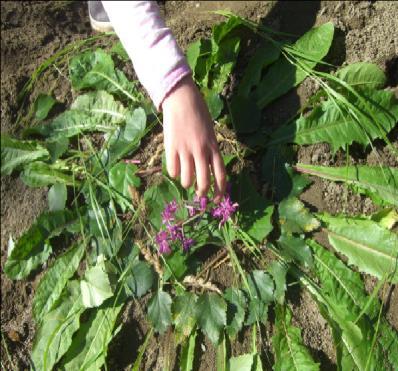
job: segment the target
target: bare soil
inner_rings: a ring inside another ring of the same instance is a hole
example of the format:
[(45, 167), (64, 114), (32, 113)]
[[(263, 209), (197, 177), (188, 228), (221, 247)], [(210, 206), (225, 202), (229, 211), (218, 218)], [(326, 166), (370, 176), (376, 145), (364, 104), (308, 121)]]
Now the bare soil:
[[(398, 92), (398, 3), (393, 1), (283, 1), (278, 2), (252, 1), (167, 1), (160, 4), (166, 20), (174, 32), (181, 47), (185, 49), (189, 43), (210, 33), (211, 26), (222, 18), (211, 14), (209, 10), (228, 9), (257, 22), (262, 22), (277, 30), (301, 35), (313, 26), (332, 20), (336, 27), (335, 39), (326, 61), (337, 66), (359, 61), (375, 62), (388, 74), (388, 86)], [(18, 114), (17, 94), (29, 77), (42, 62), (71, 42), (93, 35), (89, 25), (86, 2), (52, 1), (35, 2), (3, 1), (1, 5), (1, 131), (14, 134), (22, 130), (22, 124), (16, 125)], [(33, 275), (28, 280), (15, 282), (9, 280), (1, 271), (1, 361), (6, 369), (29, 370), (29, 359), (35, 328), (31, 313), (31, 302), (41, 274)], [(3, 177), (1, 181), (1, 266), (6, 261), (8, 237), (18, 238), (47, 206), (46, 189), (29, 189), (16, 177)], [(323, 369), (335, 369), (336, 358), (330, 331), (310, 295), (297, 289), (291, 290), (288, 299), (294, 313), (294, 323), (301, 328), (304, 342), (309, 348), (315, 360), (321, 363)], [(302, 199), (313, 211), (326, 211), (331, 213), (368, 214), (376, 210), (376, 206), (367, 198), (346, 191), (344, 186), (315, 178), (313, 183), (302, 195)], [(109, 358), (109, 370), (127, 369), (135, 360), (138, 350), (149, 328), (144, 311), (146, 297), (136, 303), (130, 303), (123, 314), (124, 327), (112, 343)], [(315, 90), (315, 86), (308, 81), (269, 106), (263, 115), (270, 127), (279, 125), (292, 115)], [(176, 347), (170, 332), (153, 338), (144, 357), (143, 370), (162, 370), (164, 360), (169, 359), (175, 370)], [(30, 100), (39, 92), (52, 92), (58, 100), (68, 105), (72, 99), (68, 79), (55, 68), (51, 68), (39, 82)], [(346, 156), (344, 152), (332, 153), (327, 144), (299, 147), (296, 161), (313, 164), (332, 165), (345, 163)], [(384, 164), (397, 167), (398, 162), (389, 149), (380, 142), (372, 149), (352, 148), (349, 162), (375, 164), (381, 160)], [(215, 370), (215, 349), (203, 336), (198, 343), (195, 368), (199, 370)], [(387, 318), (394, 327), (398, 329), (398, 288), (392, 287), (386, 306)], [(264, 367), (271, 368), (272, 362), (271, 343), (272, 325), (262, 328), (261, 336)], [(141, 155), (145, 163), (162, 145), (162, 133), (156, 133), (148, 141)], [(225, 287), (232, 278), (232, 271), (227, 263), (211, 272), (212, 280)], [(250, 333), (244, 333), (231, 346), (233, 356), (250, 351)], [(396, 129), (389, 136), (394, 145), (398, 147), (398, 133)], [(325, 236), (318, 232), (317, 239), (327, 244)], [(231, 83), (240, 76), (231, 76)], [(240, 57), (247, 60), (249, 54)]]

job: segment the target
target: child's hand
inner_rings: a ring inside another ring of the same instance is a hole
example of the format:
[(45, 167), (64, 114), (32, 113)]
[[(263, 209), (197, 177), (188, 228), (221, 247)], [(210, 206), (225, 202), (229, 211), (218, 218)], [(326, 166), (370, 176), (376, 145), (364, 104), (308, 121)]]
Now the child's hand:
[(162, 104), (164, 125), (164, 138), (167, 168), (169, 175), (174, 178), (180, 176), (181, 183), (184, 188), (189, 188), (192, 184), (196, 173), (196, 187), (198, 196), (206, 195), (210, 186), (210, 166), (214, 177), (214, 198), (217, 203), (225, 191), (226, 177), (225, 168), (214, 133), (213, 124), (205, 102), (191, 77), (184, 78), (165, 99)]

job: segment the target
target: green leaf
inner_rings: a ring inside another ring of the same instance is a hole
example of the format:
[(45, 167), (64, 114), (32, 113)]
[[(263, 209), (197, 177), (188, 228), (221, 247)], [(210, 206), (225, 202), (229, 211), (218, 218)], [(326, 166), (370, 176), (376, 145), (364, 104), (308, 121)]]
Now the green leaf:
[(144, 109), (140, 107), (140, 108), (135, 109), (132, 113), (128, 112), (126, 116), (126, 125), (124, 131), (124, 139), (128, 141), (135, 141), (141, 138), (144, 132), (146, 125), (146, 115)]
[(187, 49), (186, 55), (187, 61), (193, 73), (193, 76), (195, 80), (195, 70), (199, 56), (200, 56), (202, 40), (197, 40), (189, 45)]
[(195, 353), (195, 349), (197, 332), (195, 330), (189, 337), (188, 341), (183, 345), (181, 352), (180, 361), (179, 363), (180, 371), (192, 371), (193, 367), (193, 362)]
[(74, 274), (79, 266), (85, 250), (83, 244), (77, 244), (65, 252), (62, 256), (58, 257), (54, 264), (52, 266), (41, 279), (39, 284), (36, 289), (32, 307), (32, 311), (36, 322), (40, 322), (54, 307), (68, 281)]
[(68, 150), (69, 144), (69, 139), (66, 137), (59, 137), (58, 139), (52, 140), (48, 140), (44, 143), (51, 157), (51, 163), (53, 163), (57, 160)]
[(348, 257), (348, 264), (357, 266), (359, 271), (370, 274), (380, 279), (387, 278), (387, 280), (393, 283), (398, 283), (397, 254), (398, 238), (396, 234), (382, 227), (377, 223), (370, 220), (355, 218), (339, 217), (335, 217), (325, 214), (320, 215), (321, 220), (327, 224), (329, 243), (340, 253)]
[[(293, 64), (285, 58), (281, 58), (271, 66), (260, 83), (255, 93), (257, 104), (261, 109), (268, 105), (271, 102), (302, 82), (307, 77), (308, 73), (299, 67)], [(329, 22), (317, 27), (313, 28), (305, 34), (292, 45), (293, 51), (297, 56), (298, 62), (303, 65), (308, 69), (313, 69), (316, 65), (328, 52), (333, 39), (334, 29), (333, 23)]]
[(67, 351), (72, 343), (72, 338), (75, 332), (79, 329), (80, 323), (79, 319), (84, 309), (81, 300), (81, 296), (79, 286), (77, 281), (70, 281), (60, 297), (57, 306), (48, 313), (44, 315), (40, 325), (36, 331), (32, 353), (32, 359), (36, 370), (52, 370), (55, 365)]
[(160, 333), (164, 333), (171, 324), (171, 306), (172, 300), (169, 294), (160, 290), (158, 290), (152, 297), (148, 304), (148, 317), (154, 328), (154, 329)]
[(49, 158), (49, 153), (46, 148), (34, 141), (20, 141), (3, 134), (1, 136), (1, 175), (10, 175), (14, 170), (18, 170), (24, 165), (32, 163), (37, 160), (45, 160)]
[(137, 261), (132, 267), (130, 272), (128, 272), (126, 279), (126, 285), (129, 293), (135, 297), (138, 298), (142, 296), (148, 292), (153, 286), (155, 282), (155, 275), (153, 269), (146, 263), (141, 261)]
[(88, 320), (81, 325), (78, 331), (73, 338), (73, 341), (68, 351), (62, 359), (59, 369), (64, 370), (78, 370), (93, 371), (100, 370), (105, 361), (107, 353), (107, 348), (114, 335), (114, 329), (118, 316), (124, 304), (122, 298), (117, 301), (110, 299), (95, 311), (90, 312)]
[(244, 295), (242, 291), (236, 288), (228, 287), (225, 292), (224, 297), (227, 301), (227, 321), (226, 332), (230, 338), (234, 339), (241, 329), (242, 328), (245, 316), (246, 300)]
[(376, 222), (383, 227), (390, 230), (398, 223), (398, 212), (393, 208), (385, 208), (376, 213), (372, 215), (370, 219)]
[(339, 182), (344, 182), (352, 186), (356, 190), (367, 195), (372, 198), (375, 202), (380, 203), (384, 201), (393, 205), (398, 206), (398, 170), (393, 168), (378, 166), (373, 167), (357, 165), (340, 167), (333, 167), (309, 165), (299, 163), (295, 167), (297, 171), (304, 173)]
[(255, 102), (252, 98), (241, 95), (234, 95), (229, 106), (231, 115), (232, 123), (237, 133), (245, 134), (252, 133), (258, 130), (260, 126), (261, 122), (261, 112), (258, 108)]
[(64, 137), (72, 137), (80, 133), (96, 131), (103, 132), (108, 132), (116, 129), (118, 125), (125, 121), (127, 116), (127, 110), (108, 93), (105, 91), (97, 91), (78, 96), (72, 105), (70, 110), (65, 111), (48, 124), (36, 126), (25, 131), (28, 134), (33, 133), (52, 138), (53, 140)]
[(199, 297), (196, 308), (198, 309), (196, 313), (199, 326), (208, 337), (214, 345), (219, 342), (222, 330), (226, 324), (226, 314), (227, 306), (223, 298), (218, 295), (214, 293), (205, 293)]
[(40, 93), (37, 98), (34, 104), (34, 106), (35, 116), (37, 120), (44, 120), (48, 115), (52, 108), (57, 102), (53, 97), (45, 94)]
[(229, 360), (229, 370), (232, 371), (251, 371), (254, 363), (254, 354), (246, 354), (235, 357), (231, 357)]
[(266, 323), (268, 317), (267, 313), (269, 305), (273, 299), (274, 284), (271, 278), (268, 274), (263, 271), (258, 270), (254, 270), (248, 275), (247, 279), (250, 291), (248, 291), (249, 300), (249, 315), (246, 321), (246, 325), (249, 325), (255, 322), (259, 322)]
[(79, 182), (74, 180), (73, 176), (59, 169), (59, 167), (55, 165), (50, 165), (46, 163), (39, 161), (26, 165), (20, 177), (25, 184), (30, 187), (41, 187), (46, 186), (51, 184), (62, 183), (68, 185), (73, 185)]
[(228, 371), (227, 358), (226, 340), (224, 334), (222, 334), (222, 339), (218, 345), (216, 349), (216, 370), (219, 371)]
[(380, 323), (380, 328), (379, 332), (380, 336), (379, 341), (384, 353), (386, 353), (389, 361), (392, 367), (392, 369), (398, 365), (398, 332), (391, 328), (391, 327), (386, 320), (385, 320)]
[(279, 222), (283, 230), (288, 233), (295, 233), (310, 232), (320, 227), (320, 222), (312, 215), (300, 200), (295, 197), (290, 197), (281, 201), (278, 208), (279, 214)]
[(121, 42), (119, 41), (117, 41), (112, 47), (110, 51), (111, 51), (111, 53), (116, 55), (124, 62), (129, 62), (130, 60), (129, 56), (128, 55)]
[(275, 323), (275, 332), (272, 341), (275, 357), (274, 370), (295, 370), (299, 371), (304, 370), (319, 370), (319, 364), (315, 363), (306, 347), (302, 343), (301, 332), (299, 328), (292, 326), (291, 322), (292, 316), (291, 312), (288, 307), (282, 307), (278, 305), (275, 309), (276, 318)]
[(359, 63), (354, 63), (340, 69), (336, 73), (336, 77), (344, 81), (349, 84), (353, 87), (357, 89), (365, 88), (378, 89), (383, 88), (386, 83), (386, 77), (383, 71), (376, 64), (365, 62), (357, 62)]
[(268, 271), (271, 275), (274, 281), (275, 285), (275, 289), (274, 296), (277, 303), (282, 305), (284, 303), (285, 293), (287, 288), (286, 285), (286, 276), (288, 268), (284, 265), (278, 261), (272, 261), (268, 266)]
[(173, 319), (173, 323), (175, 327), (178, 342), (182, 340), (190, 335), (196, 323), (196, 312), (195, 310), (196, 306), (197, 296), (193, 293), (186, 291), (183, 295), (179, 296), (174, 299), (172, 307)]
[(67, 197), (67, 188), (65, 184), (59, 183), (55, 183), (49, 190), (48, 194), (48, 198), (49, 210), (51, 211), (55, 211), (62, 210), (65, 208)]
[(82, 299), (83, 305), (87, 308), (97, 307), (101, 305), (105, 300), (113, 296), (113, 292), (103, 258), (99, 255), (97, 265), (88, 269), (85, 273), (84, 278), (80, 281), (80, 285), (82, 294)]
[(128, 164), (121, 162), (112, 167), (109, 173), (109, 182), (110, 186), (127, 198), (130, 199), (129, 186), (139, 187), (141, 182), (139, 177), (136, 176), (135, 173), (137, 170), (137, 166), (133, 164)]
[(223, 42), (222, 41), (226, 39), (234, 29), (241, 25), (242, 25), (242, 20), (238, 17), (233, 16), (227, 19), (227, 21), (219, 23), (214, 25), (212, 29), (212, 39), (215, 44), (219, 45)]
[(306, 244), (306, 243), (302, 238), (298, 238), (293, 236), (282, 233), (280, 237), (277, 241), (277, 243), (283, 255), (289, 260), (293, 260), (306, 267), (311, 267), (313, 263), (312, 255), (310, 248)]
[[(393, 92), (387, 91), (368, 91), (363, 96), (366, 101), (367, 107), (357, 99), (350, 103), (363, 113), (359, 115), (360, 123), (356, 119), (344, 109), (331, 100), (324, 101), (313, 109), (309, 115), (302, 115), (290, 124), (285, 125), (274, 132), (268, 145), (274, 144), (292, 142), (303, 145), (325, 142), (330, 144), (333, 153), (351, 143), (357, 142), (363, 145), (368, 145), (371, 140), (383, 137), (383, 132), (387, 133), (395, 126), (398, 119), (398, 101)], [(370, 116), (369, 111), (377, 121), (377, 125)]]
[(203, 89), (202, 92), (210, 113), (212, 119), (214, 120), (218, 118), (223, 108), (223, 102), (219, 94), (213, 90)]
[(278, 59), (280, 54), (280, 50), (272, 44), (267, 42), (259, 47), (251, 58), (245, 70), (241, 80), (238, 87), (238, 95), (244, 97), (249, 97), (250, 94), (253, 87), (256, 87), (259, 83), (261, 79), (261, 74), (264, 69)]
[(34, 269), (46, 261), (51, 251), (51, 247), (48, 243), (49, 239), (59, 235), (67, 226), (75, 221), (77, 217), (74, 213), (67, 210), (61, 210), (63, 211), (47, 212), (43, 213), (37, 218), (35, 223), (20, 238), (15, 245), (8, 258), (5, 265), (4, 271), (10, 279), (20, 279), (24, 278)]
[(240, 227), (248, 233), (255, 241), (260, 242), (270, 233), (273, 228), (271, 221), (272, 214), (274, 208), (271, 203), (261, 197), (256, 191), (247, 172), (243, 172), (238, 176), (236, 187), (233, 187), (232, 192), (232, 199), (239, 204), (239, 211), (238, 218)]

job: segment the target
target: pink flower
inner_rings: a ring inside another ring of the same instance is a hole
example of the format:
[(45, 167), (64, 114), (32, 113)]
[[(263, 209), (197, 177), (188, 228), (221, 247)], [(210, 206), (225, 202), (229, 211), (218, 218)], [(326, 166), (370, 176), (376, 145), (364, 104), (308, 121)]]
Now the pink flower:
[(159, 253), (162, 254), (167, 254), (171, 253), (171, 250), (168, 241), (168, 235), (165, 231), (161, 231), (156, 235), (155, 240), (159, 247)]
[(174, 199), (173, 201), (167, 204), (161, 215), (162, 215), (162, 220), (163, 224), (170, 224), (174, 219), (175, 214), (178, 208), (178, 205), (176, 201)]
[(184, 238), (182, 241), (183, 250), (186, 251), (188, 251), (193, 244), (194, 244), (194, 240), (190, 238)]
[(220, 224), (221, 226), (226, 223), (226, 222), (230, 217), (236, 210), (238, 206), (238, 204), (236, 203), (232, 203), (232, 202), (229, 195), (227, 194), (216, 207), (213, 208), (212, 212), (212, 216), (218, 219), (221, 219)]

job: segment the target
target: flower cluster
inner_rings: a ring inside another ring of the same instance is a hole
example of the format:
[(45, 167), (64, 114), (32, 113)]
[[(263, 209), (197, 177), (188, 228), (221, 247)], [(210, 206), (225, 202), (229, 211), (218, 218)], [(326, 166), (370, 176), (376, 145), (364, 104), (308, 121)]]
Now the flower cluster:
[[(170, 254), (172, 251), (171, 244), (179, 241), (181, 244), (184, 251), (188, 251), (194, 244), (194, 240), (185, 236), (182, 227), (182, 221), (176, 221), (176, 213), (179, 207), (178, 203), (174, 200), (166, 204), (166, 205), (161, 214), (162, 219), (162, 223), (165, 228), (156, 235), (155, 240), (158, 246), (160, 254)], [(220, 220), (219, 225), (223, 226), (226, 222), (236, 210), (238, 206), (238, 204), (231, 201), (229, 193), (223, 197), (223, 198), (219, 204), (215, 205), (210, 211), (210, 215), (214, 218)], [(188, 211), (189, 218), (192, 218), (191, 222), (198, 222), (206, 212), (210, 202), (206, 196), (199, 197), (195, 196), (193, 202), (187, 203), (186, 207)]]

